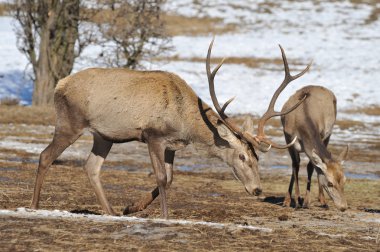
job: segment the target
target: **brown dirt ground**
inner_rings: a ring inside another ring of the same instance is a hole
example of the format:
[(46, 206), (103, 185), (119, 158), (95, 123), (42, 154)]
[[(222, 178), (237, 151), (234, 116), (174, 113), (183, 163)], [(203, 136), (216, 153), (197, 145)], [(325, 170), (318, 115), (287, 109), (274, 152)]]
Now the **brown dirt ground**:
[[(292, 208), (285, 208), (280, 205), (289, 179), (283, 176), (269, 175), (263, 176), (264, 197), (255, 199), (245, 193), (240, 183), (234, 180), (230, 173), (200, 173), (176, 171), (174, 183), (169, 191), (168, 199), (170, 219), (187, 219), (268, 227), (273, 229), (272, 234), (258, 231), (218, 229), (202, 226), (193, 226), (154, 224), (144, 224), (143, 228), (147, 233), (128, 231), (142, 224), (100, 222), (56, 218), (52, 219), (21, 218), (0, 216), (0, 246), (6, 250), (114, 250), (125, 249), (146, 251), (151, 250), (246, 250), (261, 249), (278, 250), (371, 251), (380, 249), (378, 239), (380, 224), (356, 221), (358, 215), (365, 214), (365, 209), (379, 210), (379, 201), (380, 189), (378, 181), (358, 180), (350, 180), (345, 188), (350, 208), (346, 213), (340, 213), (335, 208), (325, 209), (321, 208), (315, 199), (311, 209), (296, 210)], [(40, 208), (83, 212), (102, 213), (85, 175), (80, 166), (69, 165), (53, 165), (44, 184)], [(154, 178), (147, 173), (141, 172), (129, 172), (110, 168), (103, 171), (102, 178), (107, 195), (114, 208), (120, 213), (125, 206), (137, 200), (155, 186)], [(34, 181), (35, 165), (25, 163), (16, 167), (2, 162), (0, 182), (0, 209), (10, 209), (29, 206)], [(150, 207), (134, 216), (146, 218), (160, 218), (159, 202), (155, 201)], [(357, 192), (365, 194), (358, 199)], [(160, 239), (156, 238), (158, 232)]]
[[(288, 174), (262, 171), (262, 179), (264, 195), (256, 198), (246, 194), (241, 183), (235, 180), (228, 169), (218, 172), (212, 169), (221, 165), (220, 161), (213, 159), (209, 160), (203, 153), (197, 154), (190, 148), (178, 152), (176, 164), (203, 164), (211, 168), (202, 172), (175, 170), (173, 183), (168, 193), (169, 216), (173, 219), (180, 219), (249, 225), (274, 229), (271, 233), (241, 229), (215, 228), (204, 226), (197, 226), (168, 224), (95, 221), (83, 219), (15, 217), (0, 215), (0, 250), (7, 251), (95, 250), (166, 251), (238, 251), (266, 250), (273, 251), (304, 250), (315, 251), (380, 251), (380, 223), (372, 220), (380, 218), (380, 180), (349, 179), (344, 190), (349, 204), (349, 209), (343, 213), (337, 211), (329, 199), (330, 209), (323, 209), (317, 201), (316, 180), (312, 188), (312, 207), (308, 209), (283, 208), (281, 205), (289, 180)], [(75, 159), (60, 159), (50, 169), (43, 186), (40, 205), (44, 209), (103, 214), (82, 168), (84, 157), (79, 160)], [(128, 143), (127, 146), (133, 158), (122, 161), (106, 161), (101, 177), (107, 196), (115, 210), (120, 214), (125, 206), (137, 201), (155, 186), (155, 179), (151, 174), (146, 145), (137, 143)], [(6, 147), (0, 149), (3, 156), (0, 160), (0, 209), (15, 209), (19, 207), (28, 207), (30, 203), (38, 158), (38, 154)], [(12, 137), (23, 139), (26, 144), (32, 142), (47, 144), (51, 138), (52, 126), (32, 126), (29, 132), (26, 125), (2, 124), (0, 128), (0, 141)], [(160, 218), (159, 200), (155, 200), (146, 210), (132, 215), (144, 218)], [(362, 160), (360, 155), (356, 155), (354, 161), (373, 162), (378, 154), (377, 150), (371, 152), (374, 159)], [(81, 139), (83, 145), (91, 145), (91, 138), (87, 135)], [(305, 190), (305, 176), (301, 176), (301, 191)], [(365, 153), (369, 150), (359, 147), (354, 152)], [(119, 168), (135, 166), (135, 172)], [(280, 157), (283, 153), (274, 152), (271, 157)], [(280, 161), (279, 165), (288, 165)]]

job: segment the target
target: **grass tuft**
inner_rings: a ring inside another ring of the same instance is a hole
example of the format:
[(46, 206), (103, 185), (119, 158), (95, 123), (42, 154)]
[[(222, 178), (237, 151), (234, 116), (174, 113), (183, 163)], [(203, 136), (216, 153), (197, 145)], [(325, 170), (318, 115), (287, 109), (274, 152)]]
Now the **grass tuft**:
[(53, 107), (39, 107), (33, 106), (29, 107), (19, 106), (0, 106), (0, 123), (26, 124), (43, 125), (55, 125), (55, 113)]

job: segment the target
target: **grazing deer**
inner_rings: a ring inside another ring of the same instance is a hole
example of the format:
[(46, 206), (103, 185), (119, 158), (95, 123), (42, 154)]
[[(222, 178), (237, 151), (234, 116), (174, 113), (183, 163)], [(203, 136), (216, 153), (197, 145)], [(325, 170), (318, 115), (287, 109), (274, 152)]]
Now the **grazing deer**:
[[(157, 187), (139, 202), (125, 209), (124, 214), (143, 210), (160, 194), (161, 213), (164, 218), (168, 217), (166, 190), (172, 182), (174, 156), (176, 151), (191, 143), (197, 147), (206, 148), (209, 154), (220, 158), (230, 165), (236, 178), (241, 181), (249, 194), (258, 195), (262, 192), (258, 170), (258, 159), (254, 147), (262, 151), (269, 151), (262, 144), (263, 142), (278, 148), (288, 148), (294, 141), (285, 146), (276, 145), (264, 136), (263, 129), (266, 120), (278, 114), (266, 113), (259, 123), (259, 135), (253, 136), (248, 128), (253, 128), (251, 119), (247, 124), (247, 130), (241, 129), (224, 114), (225, 107), (233, 100), (229, 100), (221, 109), (214, 92), (214, 77), (223, 62), (219, 64), (212, 73), (210, 69), (210, 57), (213, 41), (209, 47), (206, 66), (211, 96), (219, 115), (203, 102), (185, 82), (175, 74), (159, 71), (137, 71), (125, 69), (105, 69), (95, 68), (82, 71), (60, 80), (56, 87), (54, 100), (57, 118), (53, 140), (40, 156), (31, 208), (38, 209), (41, 187), (49, 166), (63, 151), (81, 136), (85, 128), (89, 128), (94, 138), (93, 148), (84, 167), (92, 186), (104, 212), (111, 215), (116, 215), (106, 198), (99, 176), (101, 166), (114, 143), (130, 142), (134, 140), (147, 143), (150, 156), (157, 183)], [(287, 78), (273, 96), (277, 97), (282, 90), (291, 80)], [(298, 78), (308, 70), (309, 66), (296, 77)], [(286, 70), (287, 64), (284, 52), (282, 51)], [(305, 99), (301, 99), (296, 105), (298, 106)]]
[(347, 209), (347, 203), (344, 194), (344, 184), (346, 179), (344, 175), (342, 165), (347, 156), (348, 150), (348, 145), (337, 158), (333, 158), (327, 148), (334, 124), (335, 124), (337, 111), (336, 106), (336, 96), (329, 90), (320, 86), (307, 86), (302, 88), (292, 95), (284, 105), (281, 111), (286, 111), (296, 103), (300, 97), (309, 96), (306, 100), (292, 112), (281, 116), (286, 142), (290, 142), (295, 137), (297, 137), (295, 144), (288, 149), (290, 155), (292, 160), (292, 175), (289, 186), (288, 192), (284, 201), (284, 206), (290, 206), (292, 190), (295, 181), (295, 198), (296, 208), (298, 208), (300, 203), (300, 196), (298, 180), (298, 175), (300, 163), (300, 152), (305, 152), (310, 161), (307, 166), (308, 181), (307, 182), (307, 189), (303, 205), (304, 208), (308, 208), (310, 204), (310, 187), (313, 170), (315, 169), (318, 175), (319, 193), (319, 201), (324, 205), (326, 205), (325, 199), (323, 193), (324, 188), (339, 210), (344, 211)]

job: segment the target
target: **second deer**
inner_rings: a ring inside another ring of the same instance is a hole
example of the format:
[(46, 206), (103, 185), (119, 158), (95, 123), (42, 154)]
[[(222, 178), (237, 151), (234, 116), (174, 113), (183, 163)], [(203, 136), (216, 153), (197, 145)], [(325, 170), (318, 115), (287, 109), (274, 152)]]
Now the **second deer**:
[(327, 148), (334, 124), (335, 124), (337, 111), (336, 107), (337, 101), (335, 95), (329, 90), (320, 86), (305, 86), (290, 97), (281, 110), (286, 111), (296, 103), (300, 97), (309, 96), (302, 104), (293, 111), (281, 117), (284, 132), (286, 141), (289, 142), (295, 137), (297, 137), (295, 144), (288, 149), (290, 155), (292, 160), (292, 175), (289, 186), (288, 192), (284, 201), (284, 206), (290, 206), (293, 185), (295, 181), (295, 200), (296, 208), (300, 207), (300, 196), (298, 180), (298, 175), (300, 164), (300, 152), (305, 152), (310, 161), (307, 166), (308, 181), (307, 182), (307, 189), (303, 204), (304, 209), (310, 207), (310, 190), (312, 174), (315, 169), (318, 175), (319, 191), (319, 200), (323, 205), (327, 205), (323, 193), (323, 189), (327, 192), (339, 210), (344, 211), (347, 209), (347, 203), (344, 194), (345, 177), (342, 165), (347, 156), (348, 150), (348, 146), (344, 149), (338, 157), (334, 158)]

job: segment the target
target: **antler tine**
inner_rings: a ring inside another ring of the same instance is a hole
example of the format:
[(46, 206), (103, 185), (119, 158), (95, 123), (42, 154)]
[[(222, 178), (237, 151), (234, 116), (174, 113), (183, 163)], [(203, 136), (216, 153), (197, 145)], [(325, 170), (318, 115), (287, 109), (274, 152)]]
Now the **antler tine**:
[[(312, 64), (312, 61), (309, 63), (305, 69), (296, 75), (292, 76), (290, 73), (290, 72), (286, 56), (285, 52), (281, 45), (279, 45), (281, 52), (284, 65), (285, 71), (285, 78), (279, 89), (282, 88), (281, 91), (288, 85), (288, 83), (300, 77), (306, 73), (310, 68)], [(288, 78), (289, 80), (286, 84), (285, 82)]]
[(231, 98), (227, 101), (225, 103), (222, 107), (222, 109), (221, 109), (224, 115), (224, 112), (227, 107), (235, 98), (236, 97), (233, 97)]
[(264, 126), (267, 121), (271, 118), (275, 116), (280, 116), (289, 113), (295, 109), (307, 98), (307, 93), (293, 106), (289, 109), (285, 111), (281, 112), (277, 112), (274, 110), (274, 106), (277, 99), (280, 94), (290, 82), (302, 76), (309, 70), (312, 63), (308, 64), (306, 68), (301, 72), (296, 75), (292, 76), (289, 69), (288, 63), (284, 49), (279, 45), (281, 52), (284, 66), (285, 74), (284, 80), (281, 84), (277, 89), (273, 95), (267, 110), (264, 114), (260, 119), (258, 125), (258, 134), (254, 138), (260, 142), (264, 142), (270, 146), (281, 149), (290, 147), (294, 143), (296, 139), (294, 139), (290, 144), (282, 146), (274, 143), (266, 138), (264, 131)]
[(214, 36), (209, 46), (206, 61), (206, 70), (208, 79), (210, 95), (214, 106), (218, 113), (222, 118), (223, 119), (227, 118), (223, 111), (224, 111), (220, 106), (217, 98), (215, 92), (214, 79), (217, 72), (220, 68), (224, 62), (225, 59), (222, 60), (215, 69), (211, 72), (210, 61), (211, 52), (215, 38)]
[(242, 136), (242, 133), (239, 127), (235, 124), (230, 121), (228, 117), (224, 112), (227, 106), (233, 101), (234, 97), (230, 99), (221, 107), (220, 106), (215, 92), (214, 79), (217, 72), (220, 68), (224, 62), (225, 58), (218, 64), (212, 72), (211, 73), (210, 61), (211, 53), (215, 37), (214, 36), (209, 46), (206, 61), (206, 69), (209, 85), (209, 89), (211, 98), (214, 106), (225, 125), (228, 127), (237, 134)]

